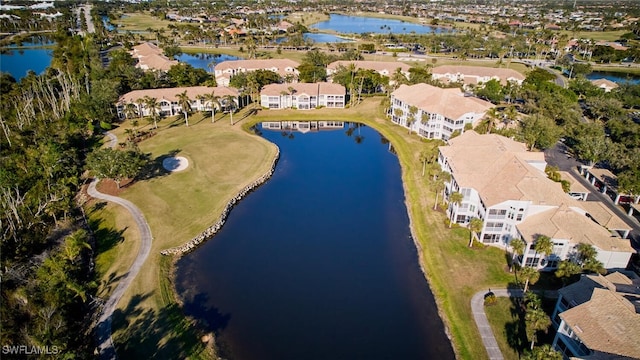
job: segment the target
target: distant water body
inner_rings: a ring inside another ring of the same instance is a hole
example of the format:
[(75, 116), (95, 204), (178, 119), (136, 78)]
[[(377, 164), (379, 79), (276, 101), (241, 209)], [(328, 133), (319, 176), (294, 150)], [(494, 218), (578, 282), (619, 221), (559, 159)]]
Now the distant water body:
[(628, 82), (632, 84), (640, 84), (640, 76), (620, 73), (608, 72), (592, 72), (585, 77), (590, 80), (595, 80), (603, 78), (614, 82), (620, 84)]
[(341, 33), (366, 33), (389, 34), (387, 33), (401, 34), (418, 33), (416, 34), (437, 33), (444, 33), (452, 31), (444, 28), (406, 22), (399, 20), (388, 19), (360, 16), (352, 16), (336, 14), (331, 14), (329, 20), (314, 24), (310, 27), (321, 30), (332, 30)]
[(26, 48), (24, 49), (13, 49), (0, 53), (0, 71), (9, 73), (18, 81), (27, 75), (28, 71), (33, 71), (37, 74), (42, 74), (46, 68), (50, 66), (53, 57), (52, 53), (52, 49), (38, 48)]

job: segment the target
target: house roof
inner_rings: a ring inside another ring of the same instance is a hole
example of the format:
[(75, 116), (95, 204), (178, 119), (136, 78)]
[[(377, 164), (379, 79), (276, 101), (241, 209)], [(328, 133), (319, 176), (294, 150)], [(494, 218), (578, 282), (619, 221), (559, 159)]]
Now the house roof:
[(634, 302), (640, 301), (637, 296), (622, 296), (606, 289), (595, 288), (589, 301), (563, 312), (559, 315), (564, 322), (569, 325), (574, 332), (589, 349), (599, 352), (614, 355), (610, 357), (623, 356), (631, 358), (640, 358), (640, 342), (637, 338), (637, 334), (640, 333), (640, 315), (637, 311)]
[(548, 179), (545, 173), (539, 169), (545, 166), (544, 153), (527, 151), (526, 145), (496, 134), (487, 134), (481, 135), (474, 131), (466, 131), (464, 134), (449, 140), (449, 145), (439, 147), (441, 153), (446, 157), (456, 182), (462, 187), (476, 189), (486, 206), (492, 206), (510, 200), (524, 200), (540, 205), (550, 205), (559, 204), (565, 201), (571, 201), (561, 189), (561, 185)]
[(346, 91), (345, 87), (337, 83), (320, 82), (316, 83), (301, 83), (279, 84), (271, 84), (264, 86), (261, 92), (261, 95), (276, 96), (280, 96), (283, 92), (289, 94), (289, 88), (292, 88), (296, 94), (318, 95), (323, 94), (344, 95)]
[(609, 231), (605, 228), (589, 218), (566, 205), (562, 203), (559, 207), (555, 207), (537, 214), (528, 216), (524, 221), (516, 226), (518, 230), (525, 240), (534, 238), (541, 234), (548, 236), (553, 239), (565, 239), (575, 244), (580, 243), (590, 244), (599, 249), (606, 251), (631, 253), (635, 251), (631, 246), (629, 240), (613, 237)]
[(590, 82), (596, 86), (608, 89), (613, 89), (618, 87), (620, 86), (616, 83), (610, 80), (604, 78), (593, 80)]
[(131, 52), (131, 56), (138, 59), (138, 67), (145, 69), (154, 69), (167, 71), (174, 65), (178, 64), (178, 61), (170, 59), (163, 54), (163, 50), (154, 44), (147, 42), (134, 46)]
[(614, 213), (605, 205), (599, 201), (585, 201), (583, 202), (579, 202), (578, 206), (585, 210), (591, 217), (602, 226), (608, 229), (617, 230), (630, 230), (633, 228), (627, 224), (624, 220)]
[(631, 279), (622, 273), (615, 271), (605, 276), (598, 274), (586, 274), (582, 275), (579, 281), (559, 289), (558, 292), (573, 306), (583, 304), (589, 300), (595, 288), (607, 289), (625, 294), (640, 295), (640, 278), (635, 276)]
[(478, 66), (466, 66), (446, 65), (443, 65), (432, 68), (432, 74), (438, 74), (442, 75), (451, 74), (461, 74), (465, 76), (484, 77), (498, 77), (502, 83), (506, 83), (507, 80), (512, 79), (516, 79), (520, 81), (524, 81), (525, 76), (519, 72), (512, 69), (500, 68), (493, 68)]
[(158, 100), (178, 101), (177, 95), (186, 91), (190, 99), (195, 100), (198, 95), (204, 95), (213, 93), (218, 96), (222, 97), (227, 95), (238, 96), (239, 94), (238, 90), (234, 88), (217, 86), (219, 87), (213, 87), (198, 86), (194, 87), (161, 88), (155, 89), (134, 90), (123, 95), (119, 99), (119, 103), (132, 103), (147, 96)]
[(254, 59), (250, 60), (231, 60), (218, 63), (215, 67), (215, 71), (222, 71), (230, 69), (244, 69), (250, 71), (252, 70), (277, 68), (280, 71), (284, 71), (286, 67), (296, 68), (300, 65), (298, 62), (287, 59)]
[(457, 120), (467, 113), (484, 114), (494, 105), (489, 102), (473, 97), (468, 97), (458, 88), (443, 89), (438, 87), (422, 83), (413, 85), (402, 85), (392, 93), (393, 97), (406, 103), (415, 106), (424, 111), (442, 115), (450, 119)]
[(359, 69), (367, 69), (377, 71), (382, 71), (387, 70), (391, 75), (396, 69), (400, 68), (402, 72), (408, 72), (411, 67), (406, 64), (401, 62), (385, 61), (347, 61), (342, 60), (338, 61), (334, 61), (327, 66), (327, 70), (337, 70), (341, 66), (347, 67), (351, 64), (355, 65), (356, 70)]
[(584, 186), (578, 181), (569, 173), (565, 171), (559, 171), (562, 180), (569, 182), (570, 186), (570, 192), (577, 193), (590, 193), (590, 190), (588, 189)]

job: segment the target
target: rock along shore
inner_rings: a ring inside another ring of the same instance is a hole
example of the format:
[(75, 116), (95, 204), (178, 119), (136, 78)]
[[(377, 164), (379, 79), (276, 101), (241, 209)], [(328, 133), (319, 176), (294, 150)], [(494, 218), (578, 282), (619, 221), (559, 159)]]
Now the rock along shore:
[(278, 147), (276, 155), (270, 168), (265, 174), (244, 188), (231, 199), (224, 208), (220, 216), (214, 224), (192, 239), (183, 245), (160, 251), (161, 255), (174, 255), (181, 256), (195, 249), (202, 243), (217, 233), (223, 226), (230, 212), (235, 205), (237, 203), (250, 192), (264, 183), (272, 176), (280, 156), (280, 151)]

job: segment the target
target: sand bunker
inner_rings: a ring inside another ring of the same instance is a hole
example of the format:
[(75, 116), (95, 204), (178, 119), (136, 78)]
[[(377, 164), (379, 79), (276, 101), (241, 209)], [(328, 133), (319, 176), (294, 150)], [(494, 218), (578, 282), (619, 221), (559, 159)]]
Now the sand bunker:
[(173, 172), (185, 170), (188, 167), (189, 163), (187, 158), (183, 157), (170, 157), (163, 160), (163, 167), (167, 170)]

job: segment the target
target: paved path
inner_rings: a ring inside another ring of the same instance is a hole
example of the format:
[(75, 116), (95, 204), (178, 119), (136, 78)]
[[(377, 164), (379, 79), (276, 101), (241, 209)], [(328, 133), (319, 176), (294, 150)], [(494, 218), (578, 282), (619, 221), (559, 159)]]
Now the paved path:
[[(150, 252), (152, 240), (152, 236), (151, 231), (141, 211), (131, 202), (122, 198), (101, 193), (95, 188), (99, 179), (95, 178), (90, 184), (87, 190), (88, 194), (97, 199), (113, 202), (122, 206), (130, 212), (134, 219), (140, 232), (140, 238), (141, 242), (139, 251), (134, 261), (126, 275), (121, 279), (118, 285), (104, 305), (97, 327), (98, 350), (102, 359), (114, 359), (117, 357), (111, 336), (111, 327), (112, 315), (115, 310), (118, 303), (127, 289), (138, 273)], [(110, 141), (108, 146), (112, 148), (116, 146), (117, 142), (117, 138), (112, 133), (107, 132)]]
[[(503, 356), (499, 348), (492, 330), (487, 319), (484, 308), (484, 296), (489, 292), (484, 290), (476, 293), (471, 300), (471, 304), (473, 316), (482, 338), (483, 343), (491, 360), (503, 360)], [(496, 297), (523, 297), (523, 291), (519, 289), (493, 289), (489, 291), (494, 293)]]

